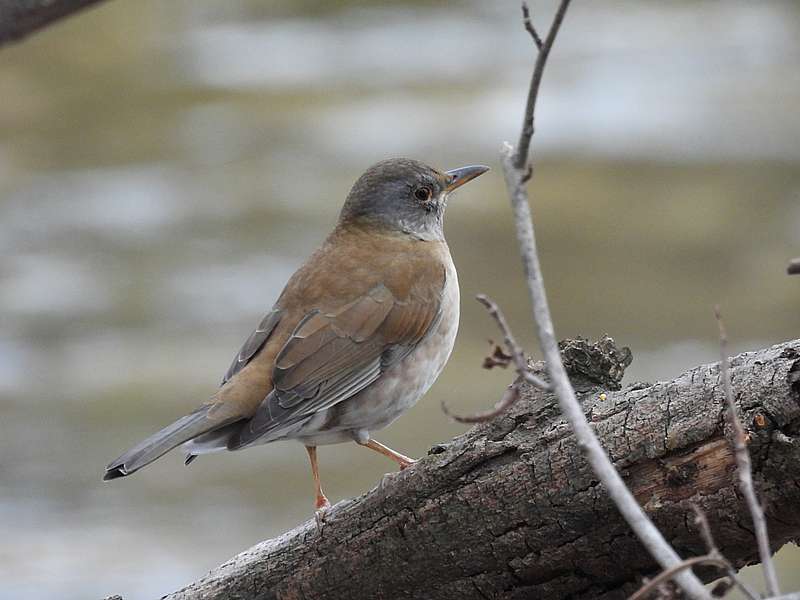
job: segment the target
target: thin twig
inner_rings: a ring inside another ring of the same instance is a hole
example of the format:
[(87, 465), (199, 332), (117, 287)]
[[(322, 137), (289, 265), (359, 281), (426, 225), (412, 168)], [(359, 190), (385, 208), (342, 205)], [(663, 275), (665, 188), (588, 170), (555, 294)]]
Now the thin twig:
[(800, 274), (800, 258), (793, 258), (789, 263), (787, 269), (787, 273), (790, 275)]
[(482, 412), (461, 416), (451, 413), (443, 400), (441, 404), (442, 411), (449, 417), (458, 422), (468, 424), (488, 421), (501, 414), (507, 410), (516, 403), (519, 398), (519, 388), (517, 382), (508, 387), (501, 398), (492, 409)]
[(561, 0), (555, 16), (544, 42), (537, 46), (539, 50), (533, 72), (528, 94), (524, 119), (522, 128), (513, 162), (515, 168), (520, 169), (525, 168), (528, 158), (530, 143), (535, 130), (534, 119), (535, 107), (543, 73), (549, 54), (571, 0)]
[[(679, 563), (681, 559), (649, 519), (628, 489), (606, 454), (588, 423), (567, 376), (559, 353), (543, 283), (529, 207), (527, 191), (523, 179), (525, 172), (513, 166), (511, 146), (506, 146), (502, 159), (507, 186), (511, 194), (516, 226), (537, 333), (552, 384), (563, 414), (571, 424), (579, 444), (592, 468), (604, 485), (614, 503), (642, 543), (662, 568), (668, 569)], [(690, 572), (681, 571), (674, 577), (689, 597), (706, 599), (710, 597), (700, 580)]]
[[(553, 390), (549, 383), (530, 372), (524, 352), (516, 341), (502, 312), (494, 301), (481, 293), (475, 297), (487, 310), (497, 323), (504, 337), (504, 342), (510, 354), (519, 378), (533, 386), (544, 391)], [(488, 421), (509, 409), (520, 398), (518, 381), (511, 385), (492, 409), (470, 415), (461, 416), (451, 413), (444, 402), (442, 402), (442, 411), (451, 418), (460, 423), (476, 423)]]
[(720, 555), (719, 551), (713, 538), (707, 518), (701, 508), (692, 502), (691, 506), (695, 515), (695, 523), (699, 528), (701, 537), (703, 540), (707, 550), (707, 554), (714, 556)]
[(691, 506), (695, 515), (695, 523), (699, 528), (701, 537), (706, 545), (707, 555), (723, 560), (726, 564), (725, 569), (727, 573), (729, 580), (735, 584), (749, 600), (758, 600), (758, 595), (749, 588), (739, 577), (732, 565), (722, 554), (719, 550), (713, 537), (707, 517), (700, 507), (692, 502)]
[(628, 600), (640, 600), (656, 589), (659, 586), (674, 578), (687, 569), (699, 565), (712, 565), (722, 569), (726, 569), (726, 562), (716, 557), (705, 555), (706, 556), (693, 557), (680, 562), (668, 569), (663, 571), (657, 576), (642, 586), (637, 592), (630, 596)]
[(480, 294), (476, 296), (476, 300), (484, 306), (497, 323), (504, 337), (504, 342), (511, 355), (517, 371), (520, 377), (528, 383), (544, 391), (552, 391), (552, 386), (547, 382), (530, 372), (525, 355), (521, 347), (517, 343), (505, 318), (502, 312), (496, 303), (484, 294)]
[(543, 45), (543, 43), (534, 26), (531, 19), (529, 9), (527, 3), (523, 1), (522, 4), (523, 21), (525, 29), (528, 31), (538, 49), (541, 50)]
[(746, 501), (752, 519), (767, 590), (768, 596), (776, 596), (780, 594), (777, 576), (771, 554), (765, 516), (762, 508), (757, 498), (753, 482), (751, 461), (747, 446), (746, 434), (737, 414), (732, 385), (727, 352), (727, 335), (718, 305), (714, 311), (718, 326), (720, 343), (720, 367), (723, 386), (728, 408), (728, 419), (733, 432), (732, 444), (737, 465), (737, 473), (741, 491)]
[[(549, 53), (570, 1), (562, 0), (542, 48), (537, 57), (528, 95), (525, 116), (517, 150), (506, 144), (501, 155), (504, 174), (514, 214), (516, 230), (537, 334), (552, 385), (564, 415), (571, 424), (579, 445), (591, 466), (625, 519), (646, 548), (663, 569), (669, 569), (680, 563), (681, 559), (646, 515), (612, 464), (587, 421), (566, 373), (559, 352), (542, 278), (526, 186), (526, 182), (532, 173), (527, 167), (530, 142), (534, 131), (533, 116), (541, 78)], [(711, 596), (699, 579), (690, 571), (680, 571), (673, 576), (688, 597), (695, 599), (707, 599)]]

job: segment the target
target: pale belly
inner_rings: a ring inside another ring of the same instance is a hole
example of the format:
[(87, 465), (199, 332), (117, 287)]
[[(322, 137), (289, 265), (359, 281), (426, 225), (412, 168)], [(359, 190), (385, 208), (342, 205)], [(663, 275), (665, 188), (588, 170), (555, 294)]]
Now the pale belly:
[(448, 269), (442, 301), (442, 315), (437, 327), (403, 360), (383, 373), (377, 381), (355, 396), (346, 400), (326, 411), (317, 414), (304, 424), (292, 437), (307, 445), (323, 445), (355, 440), (365, 442), (370, 438), (370, 432), (379, 430), (387, 426), (412, 407), (430, 388), (439, 376), (451, 354), (458, 329), (460, 302), (457, 274), (452, 263)]

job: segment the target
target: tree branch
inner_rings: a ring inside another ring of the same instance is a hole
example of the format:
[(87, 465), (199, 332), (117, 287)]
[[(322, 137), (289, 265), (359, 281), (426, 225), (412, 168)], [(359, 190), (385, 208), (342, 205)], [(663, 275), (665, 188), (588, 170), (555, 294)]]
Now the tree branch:
[(733, 584), (739, 587), (748, 600), (758, 600), (758, 596), (740, 579), (732, 565), (723, 556), (719, 550), (713, 537), (707, 517), (700, 507), (693, 503), (691, 507), (695, 515), (695, 523), (699, 528), (701, 536), (706, 546), (707, 555), (724, 560), (728, 577)]
[(479, 294), (476, 298), (486, 308), (490, 315), (494, 318), (504, 337), (504, 341), (515, 367), (518, 379), (508, 387), (501, 398), (492, 409), (469, 416), (459, 416), (451, 413), (444, 402), (442, 402), (442, 409), (444, 413), (456, 421), (463, 423), (476, 423), (489, 421), (511, 407), (519, 399), (518, 387), (519, 381), (524, 381), (544, 391), (551, 391), (551, 385), (530, 371), (524, 352), (515, 340), (513, 335), (501, 310), (493, 301), (483, 294)]
[(516, 382), (508, 386), (501, 398), (490, 410), (469, 415), (457, 415), (451, 412), (444, 401), (440, 404), (444, 414), (456, 421), (461, 423), (468, 424), (487, 422), (508, 410), (517, 402), (520, 396), (519, 393), (518, 385)]
[(511, 355), (517, 371), (520, 378), (528, 383), (545, 391), (551, 391), (552, 386), (544, 380), (530, 372), (524, 352), (515, 340), (513, 335), (502, 312), (494, 301), (493, 301), (485, 295), (481, 294), (476, 296), (476, 300), (484, 306), (497, 323), (504, 337), (504, 341)]
[[(539, 343), (543, 353), (548, 373), (562, 411), (572, 427), (588, 461), (625, 519), (650, 553), (665, 570), (680, 564), (681, 559), (637, 503), (596, 438), (583, 413), (561, 362), (543, 282), (542, 274), (536, 247), (534, 230), (525, 184), (532, 174), (532, 169), (527, 168), (529, 146), (534, 130), (534, 112), (542, 76), (550, 50), (569, 4), (569, 0), (562, 0), (543, 46), (537, 57), (529, 90), (522, 129), (516, 153), (506, 144), (502, 154), (502, 161), (506, 183), (513, 208), (518, 240)], [(710, 599), (708, 591), (691, 571), (680, 571), (673, 577), (689, 597), (695, 599)]]
[(22, 39), (28, 35), (56, 21), (100, 2), (102, 0), (0, 0), (0, 46)]
[[(521, 381), (520, 399), (509, 411), (432, 450), (432, 454), (361, 497), (337, 503), (327, 515), (324, 528), (318, 532), (313, 519), (275, 539), (258, 544), (167, 599), (192, 600), (314, 598), (318, 600), (345, 600), (353, 597), (410, 600), (546, 598), (553, 600), (581, 597), (623, 598), (640, 587), (642, 575), (654, 577), (662, 570), (633, 535), (581, 453), (572, 430), (559, 411), (555, 397)], [(720, 426), (724, 404), (718, 364), (699, 366), (670, 381), (618, 391), (626, 356), (606, 340), (594, 345), (579, 341), (562, 344), (565, 363), (583, 408), (637, 500), (682, 554), (689, 557), (707, 554), (696, 524), (685, 516), (694, 502), (704, 510), (729, 561), (737, 568), (758, 559), (749, 530), (737, 524), (749, 520), (747, 505), (737, 492), (734, 454)], [(800, 400), (800, 344), (799, 340), (735, 357), (731, 362), (739, 409), (746, 423), (765, 423), (752, 431), (750, 446), (754, 468), (768, 503), (772, 550), (800, 535)], [(718, 570), (698, 568), (698, 575), (706, 581), (718, 576)], [(544, 374), (544, 364), (535, 363), (532, 372)]]
[(529, 32), (538, 50), (542, 50), (543, 43), (532, 22), (528, 5), (523, 0), (522, 5), (523, 21), (525, 29)]
[(513, 166), (518, 169), (525, 169), (527, 164), (530, 143), (535, 130), (535, 107), (542, 78), (549, 54), (568, 8), (571, 0), (561, 0), (555, 16), (544, 42), (543, 43), (533, 28), (527, 9), (527, 5), (523, 4), (523, 17), (526, 28), (531, 34), (539, 50), (535, 64), (529, 89), (523, 125), (517, 147), (517, 151), (513, 159)]
[(732, 444), (734, 448), (737, 466), (737, 474), (741, 491), (746, 500), (754, 526), (755, 534), (768, 594), (774, 596), (780, 594), (777, 576), (771, 554), (765, 517), (761, 506), (757, 498), (752, 477), (752, 466), (747, 446), (747, 437), (743, 427), (737, 415), (727, 353), (727, 335), (718, 305), (715, 309), (715, 315), (719, 329), (720, 349), (720, 364), (721, 374), (727, 405), (728, 422), (733, 432)]

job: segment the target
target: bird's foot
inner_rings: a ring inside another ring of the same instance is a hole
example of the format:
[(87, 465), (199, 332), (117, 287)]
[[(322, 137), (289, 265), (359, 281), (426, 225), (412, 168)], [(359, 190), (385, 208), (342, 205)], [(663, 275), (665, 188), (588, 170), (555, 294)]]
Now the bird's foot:
[(318, 534), (321, 535), (326, 515), (332, 505), (324, 495), (320, 494), (316, 500), (315, 521)]
[(417, 460), (406, 457), (399, 454), (396, 460), (399, 466), (399, 470), (402, 471), (416, 464)]
[(390, 472), (382, 475), (378, 485), (378, 489), (382, 492), (384, 492), (386, 488), (393, 480), (398, 473), (396, 472)]
[(399, 453), (373, 439), (367, 439), (367, 441), (362, 441), (356, 440), (359, 444), (375, 451), (387, 457), (397, 464), (401, 471), (415, 464), (416, 460)]
[(322, 534), (323, 526), (325, 522), (325, 516), (327, 512), (327, 507), (322, 509), (317, 509), (314, 516), (317, 532), (321, 536)]

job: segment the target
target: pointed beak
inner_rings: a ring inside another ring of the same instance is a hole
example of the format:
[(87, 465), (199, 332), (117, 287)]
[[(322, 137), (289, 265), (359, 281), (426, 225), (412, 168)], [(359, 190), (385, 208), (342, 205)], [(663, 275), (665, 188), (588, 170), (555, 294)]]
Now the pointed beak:
[(446, 174), (450, 177), (450, 181), (446, 188), (446, 192), (449, 193), (486, 172), (490, 170), (489, 167), (481, 165), (471, 165), (447, 171)]

